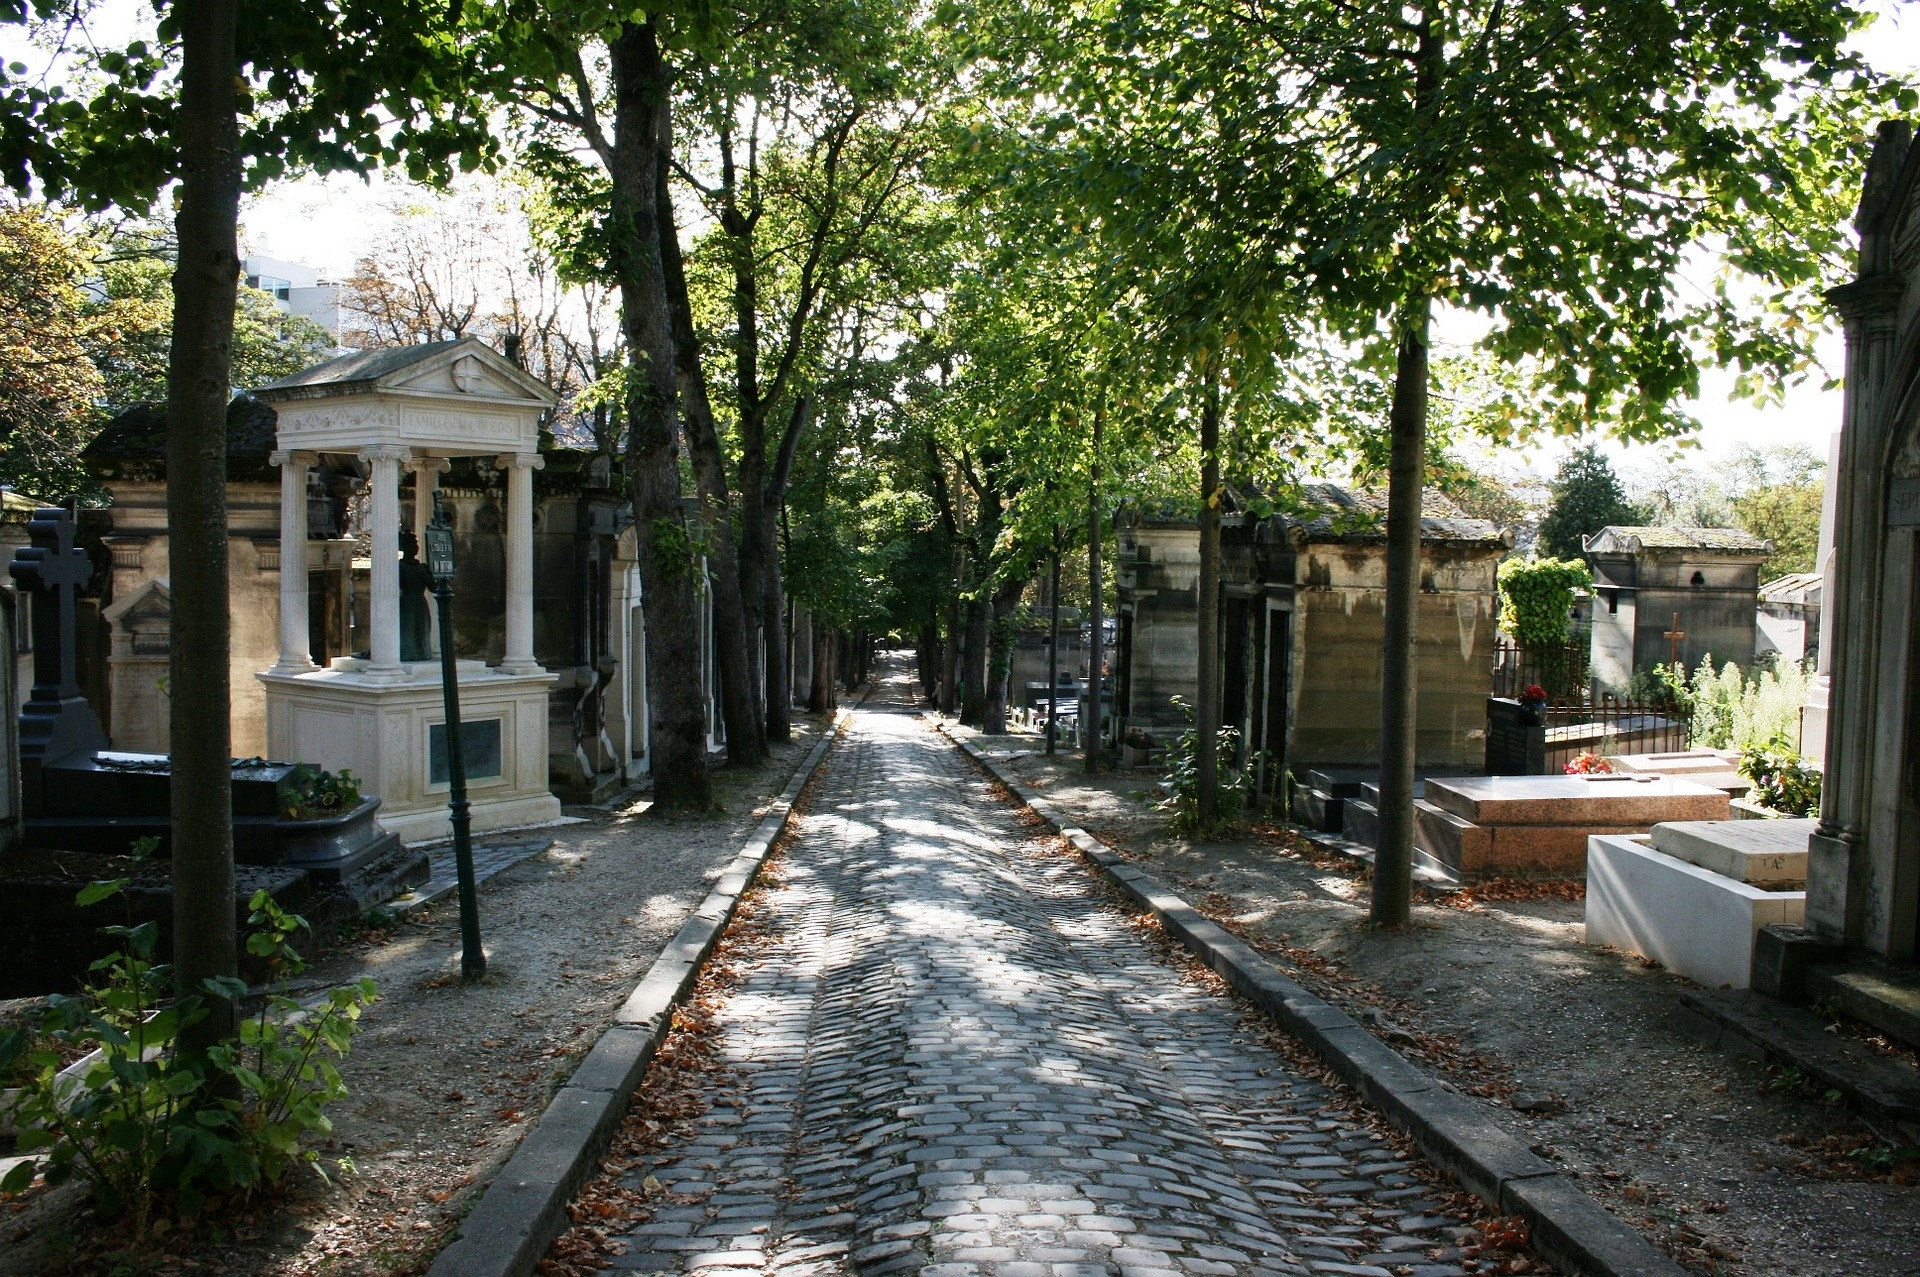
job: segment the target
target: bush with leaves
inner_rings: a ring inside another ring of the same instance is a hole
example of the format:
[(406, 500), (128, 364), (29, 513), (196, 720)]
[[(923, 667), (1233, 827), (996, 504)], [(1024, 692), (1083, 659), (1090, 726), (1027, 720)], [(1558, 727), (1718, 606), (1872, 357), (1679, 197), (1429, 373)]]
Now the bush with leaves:
[[(172, 968), (154, 960), (158, 931), (154, 922), (102, 929), (122, 941), (118, 952), (91, 965), (92, 983), (78, 996), (53, 995), (34, 1021), (0, 1038), (0, 1071), (15, 1070), (23, 1083), (10, 1110), (21, 1153), (44, 1153), (43, 1162), (21, 1161), (0, 1182), (0, 1192), (22, 1192), (39, 1173), (52, 1185), (80, 1176), (91, 1184), (101, 1213), (123, 1220), (135, 1238), (146, 1235), (158, 1212), (197, 1213), (212, 1196), (245, 1196), (302, 1162), (318, 1170), (318, 1153), (301, 1142), (332, 1129), (322, 1109), (347, 1093), (333, 1060), (347, 1052), (360, 1014), (378, 995), (368, 979), (332, 990), (312, 1009), (281, 996), (267, 998), (236, 1036), (212, 1046), (203, 1060), (180, 1050), (180, 1031), (207, 1014), (200, 995), (171, 1000)], [(274, 979), (283, 979), (304, 967), (288, 939), (308, 925), (260, 891), (251, 900), (249, 951), (265, 960)], [(117, 895), (129, 879), (90, 883), (75, 899), (82, 908)], [(240, 981), (228, 979), (207, 990), (237, 1001), (248, 993)], [(78, 1049), (91, 1061), (76, 1077), (62, 1077), (62, 1065)]]
[(1687, 679), (1685, 702), (1692, 714), (1689, 743), (1693, 748), (1739, 749), (1763, 747), (1776, 740), (1791, 742), (1799, 737), (1802, 710), (1809, 692), (1809, 675), (1803, 667), (1789, 662), (1778, 669), (1764, 668), (1746, 671), (1731, 661), (1716, 669), (1707, 656)]
[(1160, 807), (1172, 813), (1172, 828), (1181, 835), (1205, 839), (1222, 835), (1241, 814), (1252, 791), (1255, 770), (1263, 755), (1257, 753), (1236, 767), (1227, 762), (1238, 750), (1240, 735), (1236, 728), (1221, 726), (1217, 731), (1219, 797), (1216, 820), (1203, 826), (1198, 818), (1198, 730), (1192, 723), (1193, 711), (1183, 698), (1173, 696), (1172, 701), (1188, 716), (1189, 726), (1167, 747), (1165, 759), (1171, 795)]
[(1500, 564), (1496, 578), (1501, 600), (1500, 627), (1520, 642), (1538, 649), (1566, 642), (1576, 591), (1592, 586), (1591, 569), (1582, 561), (1549, 558), (1531, 559), (1510, 558)]
[(1750, 747), (1742, 751), (1738, 771), (1754, 783), (1748, 798), (1772, 810), (1791, 816), (1804, 817), (1816, 815), (1820, 805), (1822, 773), (1794, 749), (1785, 737), (1777, 736), (1764, 745)]

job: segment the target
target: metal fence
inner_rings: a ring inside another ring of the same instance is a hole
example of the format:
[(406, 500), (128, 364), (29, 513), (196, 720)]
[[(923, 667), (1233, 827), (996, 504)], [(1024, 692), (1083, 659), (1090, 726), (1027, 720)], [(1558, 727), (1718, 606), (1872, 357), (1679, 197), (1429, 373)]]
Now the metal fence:
[(1589, 673), (1589, 646), (1584, 636), (1563, 644), (1543, 648), (1523, 644), (1503, 635), (1497, 637), (1494, 650), (1493, 695), (1518, 699), (1527, 687), (1535, 684), (1545, 690), (1549, 700), (1556, 703), (1584, 701), (1588, 695)]
[(1670, 753), (1687, 750), (1691, 722), (1687, 708), (1671, 702), (1632, 701), (1605, 695), (1581, 700), (1549, 704), (1545, 712), (1547, 774), (1559, 774), (1572, 759), (1585, 752), (1604, 755)]

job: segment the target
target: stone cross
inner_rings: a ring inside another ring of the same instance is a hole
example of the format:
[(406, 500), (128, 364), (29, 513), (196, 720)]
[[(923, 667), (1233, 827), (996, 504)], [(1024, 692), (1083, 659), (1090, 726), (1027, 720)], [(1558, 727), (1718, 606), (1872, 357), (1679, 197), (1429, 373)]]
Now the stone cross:
[(1676, 612), (1672, 614), (1672, 628), (1662, 635), (1669, 640), (1670, 652), (1670, 667), (1678, 668), (1679, 663), (1679, 649), (1680, 643), (1686, 636), (1686, 632), (1680, 628), (1679, 614)]
[(18, 721), (22, 813), (30, 818), (44, 814), (41, 768), (77, 754), (89, 754), (107, 748), (107, 738), (77, 684), (75, 593), (91, 578), (92, 566), (84, 550), (74, 546), (74, 523), (68, 511), (58, 508), (38, 508), (28, 526), (29, 545), (17, 549), (8, 570), (22, 591), (41, 595), (31, 610), (34, 641), (34, 682), (30, 698), (21, 709)]
[(93, 567), (85, 550), (74, 545), (74, 526), (71, 514), (63, 508), (37, 508), (28, 526), (29, 545), (17, 550), (8, 570), (21, 589), (50, 593), (52, 606), (33, 606), (34, 683), (31, 695), (34, 701), (62, 701), (78, 696), (75, 603), (76, 592), (90, 580)]

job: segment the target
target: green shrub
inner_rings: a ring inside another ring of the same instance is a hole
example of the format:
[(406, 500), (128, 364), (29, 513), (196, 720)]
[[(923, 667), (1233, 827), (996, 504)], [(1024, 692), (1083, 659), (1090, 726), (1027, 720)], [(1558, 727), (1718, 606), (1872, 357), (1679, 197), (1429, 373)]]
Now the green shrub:
[(1802, 666), (1790, 663), (1779, 669), (1763, 668), (1747, 673), (1731, 661), (1716, 670), (1707, 657), (1686, 681), (1687, 694), (1682, 701), (1693, 710), (1689, 741), (1692, 747), (1745, 750), (1785, 742), (1788, 747), (1799, 738), (1801, 713), (1809, 691), (1809, 675)]
[(1748, 797), (1764, 806), (1787, 815), (1802, 817), (1816, 815), (1820, 805), (1822, 774), (1807, 759), (1796, 752), (1784, 737), (1777, 737), (1765, 745), (1743, 749), (1739, 765), (1739, 772), (1754, 783)]
[(1591, 570), (1584, 562), (1549, 558), (1529, 560), (1510, 558), (1500, 564), (1496, 577), (1501, 600), (1499, 626), (1521, 643), (1536, 648), (1547, 648), (1566, 642), (1576, 591), (1592, 585)]
[(1261, 756), (1256, 754), (1237, 767), (1228, 763), (1239, 744), (1239, 730), (1223, 726), (1217, 730), (1219, 804), (1215, 821), (1202, 825), (1198, 808), (1199, 781), (1197, 728), (1191, 724), (1192, 711), (1182, 698), (1174, 697), (1172, 701), (1188, 715), (1189, 725), (1166, 750), (1166, 762), (1172, 795), (1161, 807), (1171, 812), (1173, 830), (1181, 835), (1205, 839), (1221, 835), (1244, 810)]
[[(212, 1194), (245, 1196), (300, 1162), (318, 1167), (318, 1154), (301, 1140), (332, 1129), (321, 1109), (346, 1093), (333, 1059), (346, 1053), (360, 1015), (378, 994), (371, 979), (334, 989), (312, 1010), (284, 997), (272, 997), (230, 1037), (198, 1059), (180, 1050), (180, 1031), (208, 1014), (203, 995), (172, 999), (171, 967), (154, 961), (157, 925), (103, 928), (121, 941), (120, 951), (91, 965), (92, 983), (78, 996), (52, 996), (33, 1022), (0, 1037), (0, 1071), (16, 1070), (23, 1084), (11, 1111), (21, 1153), (45, 1153), (44, 1166), (22, 1161), (0, 1183), (0, 1192), (22, 1192), (40, 1172), (51, 1185), (80, 1176), (90, 1183), (102, 1213), (123, 1220), (136, 1237), (145, 1235), (157, 1212), (196, 1213)], [(286, 978), (305, 965), (288, 941), (307, 922), (284, 911), (262, 890), (251, 899), (249, 951), (266, 959), (274, 979)], [(75, 899), (83, 907), (118, 894), (128, 879), (90, 883)], [(77, 1079), (60, 1078), (63, 1061), (76, 1051), (99, 1054)], [(205, 992), (238, 1001), (247, 991), (239, 980), (209, 980)]]

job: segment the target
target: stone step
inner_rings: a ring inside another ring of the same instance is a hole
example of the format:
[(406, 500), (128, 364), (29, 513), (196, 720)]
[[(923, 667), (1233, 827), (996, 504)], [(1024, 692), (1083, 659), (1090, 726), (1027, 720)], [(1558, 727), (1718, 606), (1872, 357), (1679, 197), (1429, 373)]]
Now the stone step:
[[(1425, 851), (1417, 847), (1412, 877), (1416, 883), (1443, 891), (1456, 889), (1462, 885), (1459, 878)], [(1375, 862), (1376, 848), (1352, 842), (1335, 834), (1302, 830), (1302, 836), (1322, 849), (1371, 866)]]
[(1296, 784), (1292, 789), (1291, 816), (1294, 822), (1307, 828), (1323, 832), (1339, 832), (1343, 827), (1344, 797), (1334, 796), (1320, 787)]
[(1906, 1063), (1880, 1055), (1865, 1044), (1827, 1031), (1828, 1021), (1810, 1011), (1746, 991), (1697, 990), (1681, 993), (1677, 1014), (1683, 1028), (1703, 1040), (1751, 1058), (1768, 1059), (1792, 1065), (1870, 1111), (1896, 1119), (1910, 1142), (1920, 1145), (1920, 1082)]
[(1376, 806), (1372, 802), (1359, 798), (1350, 798), (1343, 801), (1341, 832), (1346, 841), (1371, 849), (1377, 845), (1379, 836), (1379, 820)]
[(1861, 1021), (1909, 1045), (1920, 1048), (1920, 977), (1856, 966), (1815, 966), (1806, 973), (1806, 995), (1815, 1002), (1831, 1002), (1841, 1013)]
[(1376, 775), (1373, 769), (1357, 768), (1327, 767), (1309, 769), (1306, 773), (1306, 784), (1337, 798), (1360, 797), (1363, 786)]

